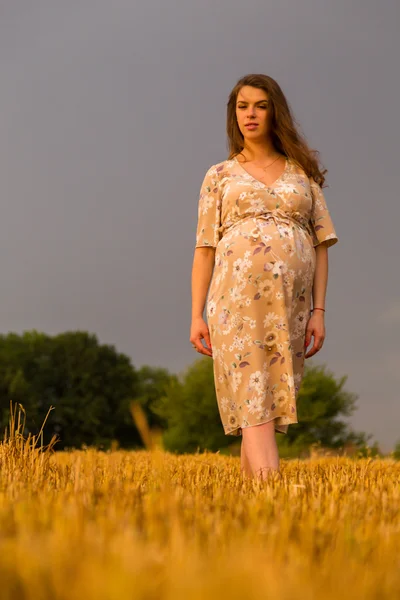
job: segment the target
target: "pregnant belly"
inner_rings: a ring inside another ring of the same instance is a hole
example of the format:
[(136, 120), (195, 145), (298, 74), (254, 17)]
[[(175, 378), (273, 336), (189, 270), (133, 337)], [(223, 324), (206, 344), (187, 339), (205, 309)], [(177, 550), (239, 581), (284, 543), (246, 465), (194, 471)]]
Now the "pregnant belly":
[(300, 290), (312, 284), (315, 267), (315, 252), (309, 233), (296, 223), (281, 223), (274, 219), (252, 218), (241, 221), (227, 231), (220, 240), (215, 252), (215, 265), (209, 293), (209, 303), (208, 316), (212, 318), (213, 306), (222, 300), (226, 306), (232, 303), (249, 303), (264, 296), (272, 301), (272, 296), (280, 298), (282, 294), (292, 294), (295, 288)]

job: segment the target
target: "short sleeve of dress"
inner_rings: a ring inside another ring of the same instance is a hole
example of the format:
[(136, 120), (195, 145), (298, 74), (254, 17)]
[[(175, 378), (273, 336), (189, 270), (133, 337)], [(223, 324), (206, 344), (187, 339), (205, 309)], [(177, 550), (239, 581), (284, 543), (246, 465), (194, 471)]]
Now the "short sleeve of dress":
[(312, 199), (312, 207), (310, 219), (313, 242), (314, 247), (322, 243), (329, 247), (337, 243), (338, 239), (331, 216), (329, 212), (324, 194), (319, 184), (310, 176), (310, 183)]
[(198, 215), (195, 247), (209, 246), (210, 247), (216, 247), (220, 238), (219, 228), (221, 224), (220, 221), (221, 207), (220, 182), (215, 164), (207, 170), (201, 186), (198, 203)]

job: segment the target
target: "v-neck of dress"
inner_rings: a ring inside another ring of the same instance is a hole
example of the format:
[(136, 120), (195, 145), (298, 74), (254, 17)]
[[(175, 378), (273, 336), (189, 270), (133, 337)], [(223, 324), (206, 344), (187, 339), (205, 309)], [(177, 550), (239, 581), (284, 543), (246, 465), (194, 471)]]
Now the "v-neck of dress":
[(236, 162), (246, 175), (256, 182), (268, 189), (272, 188), (274, 186), (283, 178), (287, 171), (289, 166), (289, 161), (287, 157), (285, 155), (285, 166), (283, 171), (279, 177), (270, 184), (268, 185), (256, 178), (252, 175), (243, 167), (239, 161), (238, 160), (236, 155), (234, 158)]

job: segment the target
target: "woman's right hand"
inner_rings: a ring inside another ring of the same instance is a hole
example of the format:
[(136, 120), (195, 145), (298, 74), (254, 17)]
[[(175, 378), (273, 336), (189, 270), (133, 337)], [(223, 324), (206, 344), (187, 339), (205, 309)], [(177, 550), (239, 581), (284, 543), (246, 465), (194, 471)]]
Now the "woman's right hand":
[[(195, 346), (197, 351), (202, 354), (212, 357), (212, 350), (210, 338), (209, 331), (207, 324), (201, 316), (196, 318), (192, 320), (190, 336), (190, 342)], [(206, 348), (201, 341), (203, 338), (207, 344)]]

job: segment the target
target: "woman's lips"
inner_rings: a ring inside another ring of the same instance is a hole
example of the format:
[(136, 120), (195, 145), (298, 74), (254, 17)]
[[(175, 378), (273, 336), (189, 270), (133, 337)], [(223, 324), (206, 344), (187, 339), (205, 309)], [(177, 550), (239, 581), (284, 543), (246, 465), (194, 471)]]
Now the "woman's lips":
[(250, 123), (252, 124), (247, 124), (244, 126), (248, 129), (256, 129), (258, 126), (258, 124), (254, 123)]

